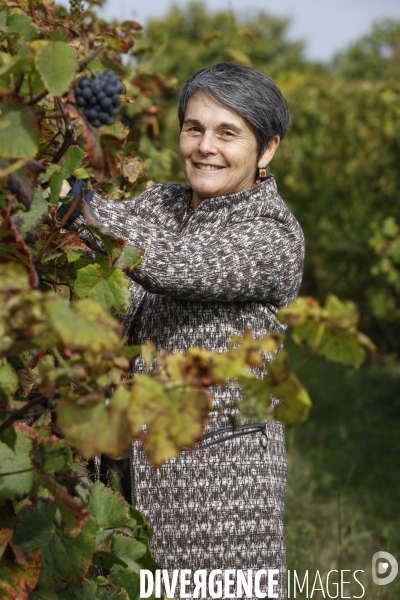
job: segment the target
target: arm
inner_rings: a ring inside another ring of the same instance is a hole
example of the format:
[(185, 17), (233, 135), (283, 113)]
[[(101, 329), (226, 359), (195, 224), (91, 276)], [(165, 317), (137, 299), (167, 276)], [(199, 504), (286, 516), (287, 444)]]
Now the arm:
[(300, 227), (292, 216), (286, 224), (271, 218), (260, 217), (256, 219), (219, 228), (214, 224), (200, 233), (180, 234), (171, 233), (135, 213), (135, 203), (127, 201), (114, 203), (111, 212), (109, 203), (96, 196), (90, 205), (110, 231), (141, 251), (144, 256), (140, 265), (128, 275), (146, 290), (188, 300), (211, 301), (264, 301), (279, 306), (285, 305), (296, 297), (301, 282), (304, 254), (304, 238)]

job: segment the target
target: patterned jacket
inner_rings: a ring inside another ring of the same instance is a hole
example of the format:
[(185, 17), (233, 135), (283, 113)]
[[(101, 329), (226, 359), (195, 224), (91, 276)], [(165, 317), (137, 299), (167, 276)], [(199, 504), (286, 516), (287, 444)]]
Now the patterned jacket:
[(90, 204), (104, 224), (114, 233), (139, 249), (144, 256), (139, 266), (129, 274), (134, 282), (131, 287), (132, 297), (129, 313), (125, 320), (128, 328), (147, 291), (151, 295), (163, 295), (178, 301), (213, 302), (216, 310), (229, 303), (251, 303), (250, 310), (261, 311), (273, 331), (282, 327), (275, 319), (278, 308), (291, 302), (297, 295), (302, 278), (304, 255), (304, 238), (301, 228), (278, 194), (274, 178), (270, 177), (267, 181), (244, 191), (228, 196), (207, 199), (185, 220), (191, 200), (190, 186), (165, 184), (155, 185), (135, 199), (122, 201), (106, 201), (96, 195)]
[[(107, 202), (96, 195), (91, 204), (98, 216), (109, 229), (143, 252), (143, 259), (137, 269), (131, 272), (131, 304), (125, 320), (125, 333), (132, 334), (132, 324), (138, 325), (134, 341), (139, 344), (151, 339), (159, 349), (180, 352), (197, 345), (220, 353), (226, 350), (231, 336), (252, 328), (256, 339), (285, 327), (276, 320), (277, 309), (296, 298), (302, 278), (304, 251), (304, 240), (301, 228), (278, 194), (274, 178), (270, 178), (264, 182), (234, 195), (206, 199), (187, 217), (191, 196), (191, 187), (182, 185), (155, 185), (132, 201)], [(283, 425), (277, 422), (268, 422), (263, 431), (256, 430), (243, 437), (226, 438), (226, 414), (215, 411), (207, 430), (207, 438), (192, 452), (183, 450), (159, 469), (150, 467), (142, 443), (134, 442), (130, 454), (131, 501), (143, 513), (154, 528), (153, 547), (156, 561), (164, 569), (207, 569), (279, 569), (279, 599), (286, 600), (286, 567), (285, 540), (283, 531), (287, 465)], [(233, 386), (213, 387), (214, 406), (240, 398), (240, 390)], [(140, 358), (134, 367), (138, 373), (144, 370)]]

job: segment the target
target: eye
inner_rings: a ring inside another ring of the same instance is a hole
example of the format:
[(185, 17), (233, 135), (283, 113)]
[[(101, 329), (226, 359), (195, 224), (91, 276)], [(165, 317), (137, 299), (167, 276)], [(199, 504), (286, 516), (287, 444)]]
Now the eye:
[(196, 134), (201, 133), (201, 128), (200, 126), (193, 125), (185, 127), (184, 131), (189, 134)]
[(232, 138), (236, 135), (235, 134), (233, 131), (229, 130), (223, 130), (220, 135), (225, 138)]

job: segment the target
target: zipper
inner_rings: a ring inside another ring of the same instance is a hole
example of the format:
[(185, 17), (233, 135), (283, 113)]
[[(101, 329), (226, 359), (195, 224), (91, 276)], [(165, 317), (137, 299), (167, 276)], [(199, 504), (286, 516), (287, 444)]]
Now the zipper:
[(187, 223), (192, 216), (194, 212), (195, 208), (194, 210), (193, 200), (190, 200), (186, 215), (184, 216), (183, 220), (178, 229), (178, 232), (181, 232), (187, 224)]

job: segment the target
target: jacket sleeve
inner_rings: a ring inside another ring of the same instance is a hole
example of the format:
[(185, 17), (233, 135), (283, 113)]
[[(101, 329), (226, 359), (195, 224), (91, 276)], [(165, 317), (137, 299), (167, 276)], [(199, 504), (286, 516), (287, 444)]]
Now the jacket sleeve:
[(287, 304), (296, 297), (301, 283), (304, 257), (304, 240), (302, 230), (292, 215), (288, 222), (262, 217), (226, 226), (222, 229), (210, 228), (198, 233), (183, 235), (166, 231), (157, 224), (136, 214), (134, 202), (127, 201), (115, 203), (111, 214), (109, 203), (96, 196), (90, 205), (110, 231), (138, 249), (144, 255), (140, 265), (128, 274), (147, 291), (187, 300), (228, 302), (237, 301), (264, 301), (279, 307)]

